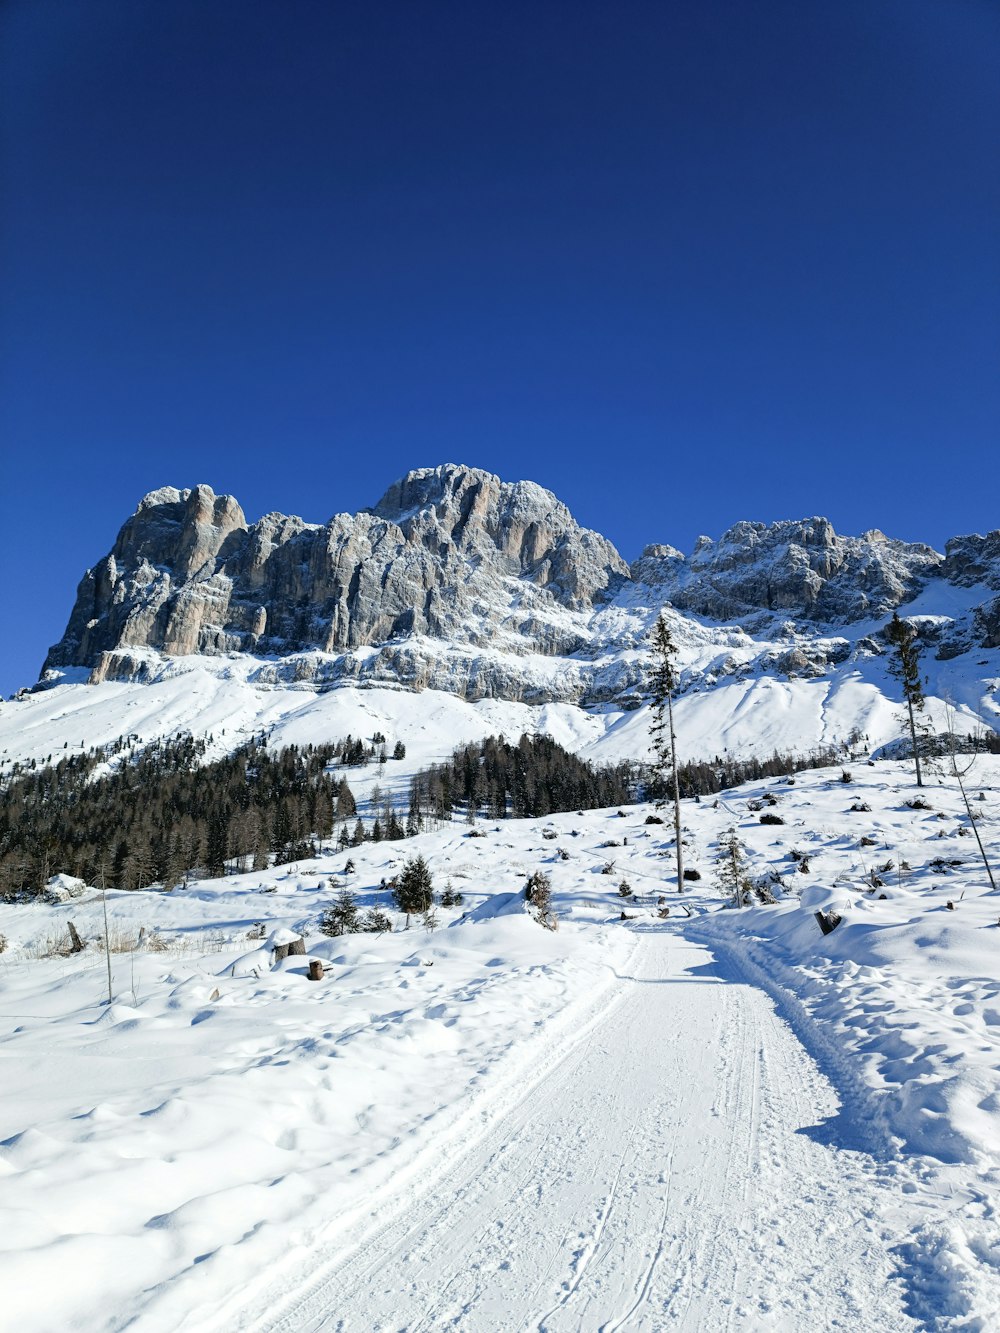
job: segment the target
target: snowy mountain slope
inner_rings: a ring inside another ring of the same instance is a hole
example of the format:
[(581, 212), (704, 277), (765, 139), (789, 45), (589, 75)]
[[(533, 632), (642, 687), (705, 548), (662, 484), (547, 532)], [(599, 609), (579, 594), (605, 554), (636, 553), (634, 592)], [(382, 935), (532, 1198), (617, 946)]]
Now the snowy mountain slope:
[[(607, 704), (586, 708), (564, 699), (535, 704), (489, 695), (471, 700), (456, 692), (350, 685), (322, 688), (309, 682), (276, 681), (269, 664), (240, 656), (229, 658), (157, 658), (148, 683), (108, 681), (92, 685), (76, 679), (0, 703), (0, 775), (16, 760), (43, 762), (63, 750), (109, 744), (126, 735), (137, 735), (140, 744), (181, 731), (213, 736), (212, 754), (221, 754), (263, 729), (275, 745), (333, 740), (381, 731), (425, 764), (445, 758), (455, 746), (494, 734), (548, 733), (566, 747), (598, 762), (645, 758), (648, 753), (648, 708)], [(789, 678), (771, 673), (749, 643), (720, 653), (699, 628), (681, 644), (682, 692), (675, 707), (680, 748), (685, 759), (779, 752), (805, 753), (834, 744), (876, 748), (903, 735), (898, 684), (889, 677), (883, 658), (857, 658), (816, 676)], [(928, 717), (937, 730), (946, 726), (946, 700), (952, 700), (968, 727), (983, 719), (996, 726), (1000, 652), (992, 650), (986, 655), (928, 663)], [(557, 679), (565, 667), (557, 658), (519, 659), (520, 669)], [(645, 651), (628, 649), (628, 670), (638, 678), (644, 671)]]
[[(933, 778), (921, 810), (906, 765), (884, 763), (812, 772), (683, 805), (688, 864), (702, 871), (679, 912), (665, 827), (646, 824), (649, 806), (480, 825), (478, 839), (459, 821), (403, 842), (368, 845), (277, 870), (196, 883), (185, 890), (109, 894), (112, 929), (123, 940), (145, 925), (162, 943), (112, 956), (115, 1003), (104, 1007), (105, 961), (92, 942), (79, 958), (37, 958), (70, 917), (90, 942), (103, 928), (98, 893), (55, 908), (28, 902), (2, 909), (10, 947), (0, 958), (0, 1048), (16, 1095), (0, 1107), (0, 1261), (10, 1316), (23, 1329), (326, 1328), (334, 1311), (346, 1328), (493, 1327), (508, 1303), (527, 1327), (989, 1329), (1000, 1303), (1000, 1257), (996, 1245), (1000, 1084), (995, 946), (1000, 899), (988, 889), (956, 790)], [(387, 903), (379, 882), (417, 850), (466, 897), (461, 909), (439, 909), (439, 929), (325, 940), (314, 927), (336, 884), (349, 883), (364, 906)], [(722, 911), (711, 873), (720, 834), (736, 826), (755, 872), (780, 872), (776, 906)], [(308, 983), (298, 960), (234, 977), (232, 963), (261, 945), (246, 935), (255, 924), (305, 931), (310, 953), (329, 964), (323, 983)], [(1000, 858), (1000, 760), (981, 758), (970, 780), (981, 833), (995, 864)], [(561, 929), (547, 934), (526, 915), (517, 891), (536, 868), (551, 874)], [(812, 916), (817, 906), (834, 907), (845, 919), (825, 938)], [(783, 825), (762, 825), (755, 804), (766, 793)], [(656, 919), (656, 898), (668, 893), (668, 921)], [(809, 874), (797, 871), (792, 851), (808, 853)], [(475, 1263), (457, 1242), (472, 1239)]]

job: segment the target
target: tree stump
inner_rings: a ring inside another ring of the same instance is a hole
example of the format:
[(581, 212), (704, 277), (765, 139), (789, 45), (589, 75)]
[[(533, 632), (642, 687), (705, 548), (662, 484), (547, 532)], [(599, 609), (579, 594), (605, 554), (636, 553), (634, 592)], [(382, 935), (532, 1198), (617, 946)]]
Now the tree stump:
[(299, 955), (304, 955), (306, 951), (303, 937), (299, 937), (287, 943), (278, 945), (274, 948), (274, 957), (275, 963), (290, 956)]
[(67, 926), (71, 941), (71, 948), (70, 952), (74, 954), (81, 952), (84, 948), (84, 944), (79, 935), (74, 923), (70, 920), (67, 924)]
[(322, 961), (318, 959), (311, 959), (309, 965), (308, 977), (310, 981), (321, 981), (324, 977), (324, 966)]
[(814, 914), (824, 935), (829, 935), (840, 923), (842, 918), (837, 912), (825, 912), (821, 910), (817, 910)]

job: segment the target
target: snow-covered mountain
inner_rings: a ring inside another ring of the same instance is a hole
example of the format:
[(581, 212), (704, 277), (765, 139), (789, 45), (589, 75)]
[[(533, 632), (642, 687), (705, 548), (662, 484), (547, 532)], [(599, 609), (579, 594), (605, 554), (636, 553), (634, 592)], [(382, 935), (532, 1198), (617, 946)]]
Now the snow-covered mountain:
[[(511, 729), (561, 728), (570, 742), (614, 754), (642, 749), (644, 680), (647, 633), (654, 616), (665, 607), (680, 651), (683, 684), (679, 715), (688, 754), (781, 747), (801, 751), (863, 733), (876, 745), (898, 735), (896, 686), (887, 678), (882, 628), (896, 607), (919, 627), (929, 694), (996, 722), (1000, 660), (1000, 532), (954, 538), (943, 553), (870, 531), (859, 537), (840, 537), (826, 519), (737, 524), (715, 541), (702, 536), (688, 558), (668, 545), (650, 545), (630, 567), (607, 539), (580, 526), (553, 494), (530, 482), (507, 483), (480, 469), (449, 465), (413, 471), (392, 486), (372, 510), (334, 516), (324, 526), (274, 513), (249, 526), (237, 501), (204, 487), (152, 491), (125, 523), (110, 553), (83, 577), (64, 637), (48, 653), (38, 693), (0, 709), (0, 743), (30, 732), (29, 717), (73, 716), (66, 739), (79, 743), (79, 709), (99, 715), (101, 699), (110, 702), (112, 737), (123, 731), (121, 684), (128, 684), (128, 701), (158, 732), (157, 715), (198, 731), (229, 715), (235, 728), (274, 723), (306, 710), (321, 733), (351, 698), (375, 719), (391, 690), (417, 696), (386, 705), (419, 729), (430, 706), (452, 717), (455, 741), (480, 732), (483, 715)], [(355, 687), (335, 703), (327, 697), (335, 686), (360, 686), (375, 693), (364, 700)], [(45, 724), (43, 746), (60, 745), (60, 728)]]

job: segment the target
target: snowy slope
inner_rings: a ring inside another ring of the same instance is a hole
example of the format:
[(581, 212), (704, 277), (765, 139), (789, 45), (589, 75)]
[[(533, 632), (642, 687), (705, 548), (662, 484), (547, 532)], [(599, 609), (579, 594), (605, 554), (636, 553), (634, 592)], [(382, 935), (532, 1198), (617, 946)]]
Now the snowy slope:
[[(508, 1305), (527, 1328), (995, 1329), (999, 1306), (1000, 1058), (996, 945), (1000, 897), (989, 891), (956, 791), (932, 778), (926, 810), (908, 806), (916, 792), (906, 766), (884, 762), (798, 776), (683, 805), (688, 864), (703, 871), (681, 910), (668, 882), (673, 858), (664, 827), (647, 824), (648, 806), (480, 826), (481, 838), (457, 821), (409, 841), (354, 848), (355, 873), (344, 875), (346, 854), (175, 891), (109, 894), (111, 929), (125, 947), (144, 925), (159, 941), (112, 956), (114, 1004), (107, 1006), (99, 894), (55, 908), (33, 903), (0, 908), (10, 947), (0, 958), (0, 1046), (13, 1096), (0, 1107), (0, 1261), (7, 1314), (18, 1329), (493, 1328)], [(417, 849), (466, 896), (462, 909), (439, 909), (439, 928), (326, 941), (314, 927), (335, 886), (349, 881), (364, 905), (387, 902), (379, 881)], [(778, 870), (785, 884), (776, 906), (723, 911), (711, 872), (720, 833), (736, 826), (755, 872)], [(310, 984), (298, 958), (270, 970), (248, 931), (303, 930), (310, 953), (329, 964), (325, 981)], [(987, 851), (1000, 861), (1000, 761), (982, 758), (969, 781)], [(551, 873), (561, 929), (545, 933), (526, 913), (518, 890), (537, 867)], [(40, 957), (70, 918), (91, 943), (79, 958)], [(763, 825), (752, 803), (767, 790), (784, 825)], [(824, 938), (812, 914), (832, 905), (845, 920)], [(658, 921), (655, 900), (666, 891), (672, 913)], [(798, 873), (792, 851), (808, 853), (809, 874)], [(616, 890), (624, 876), (636, 895), (626, 903)]]
[[(143, 743), (184, 730), (214, 737), (213, 755), (221, 753), (263, 729), (276, 745), (382, 733), (403, 741), (422, 764), (444, 757), (457, 745), (493, 734), (543, 733), (599, 762), (644, 758), (648, 749), (648, 709), (607, 704), (586, 708), (569, 701), (532, 704), (501, 698), (466, 699), (455, 692), (347, 685), (324, 689), (310, 682), (277, 685), (263, 679), (258, 660), (239, 656), (225, 659), (196, 657), (160, 661), (156, 678), (149, 683), (106, 681), (93, 686), (76, 680), (0, 703), (0, 773), (15, 760), (43, 760), (63, 749), (107, 744), (124, 735), (137, 735)], [(863, 737), (862, 745), (874, 749), (902, 736), (904, 730), (898, 686), (888, 675), (883, 658), (847, 662), (816, 677), (786, 678), (764, 669), (750, 656), (743, 667), (715, 677), (709, 668), (716, 651), (682, 642), (681, 657), (687, 679), (676, 710), (680, 746), (686, 758), (809, 751)], [(1000, 686), (1000, 650), (980, 651), (974, 665), (965, 658), (927, 663), (929, 718), (935, 728), (944, 729), (947, 700), (954, 703), (965, 726), (997, 723), (996, 691)], [(541, 659), (547, 670), (557, 672), (558, 659)], [(640, 674), (646, 654), (632, 650)]]

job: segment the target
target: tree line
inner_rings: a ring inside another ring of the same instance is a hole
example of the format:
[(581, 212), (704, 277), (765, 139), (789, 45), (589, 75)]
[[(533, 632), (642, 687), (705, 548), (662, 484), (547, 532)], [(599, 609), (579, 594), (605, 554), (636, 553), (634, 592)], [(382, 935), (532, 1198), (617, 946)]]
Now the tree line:
[(210, 739), (184, 736), (151, 743), (133, 758), (104, 773), (95, 772), (108, 756), (101, 751), (77, 754), (9, 780), (0, 791), (0, 895), (41, 892), (52, 873), (65, 872), (93, 884), (123, 889), (141, 889), (155, 883), (172, 888), (196, 870), (212, 876), (292, 861), (315, 853), (317, 840), (331, 836), (335, 821), (353, 818), (357, 807), (348, 782), (331, 768), (343, 752), (343, 742), (268, 750), (263, 738), (254, 738), (221, 760), (203, 762)]
[(491, 820), (512, 817), (538, 817), (561, 811), (598, 808), (629, 802), (636, 788), (636, 770), (630, 763), (598, 768), (563, 748), (550, 737), (522, 735), (515, 745), (501, 736), (456, 748), (449, 761), (415, 773), (410, 783), (410, 818), (447, 820), (459, 809), (472, 821), (478, 815)]

